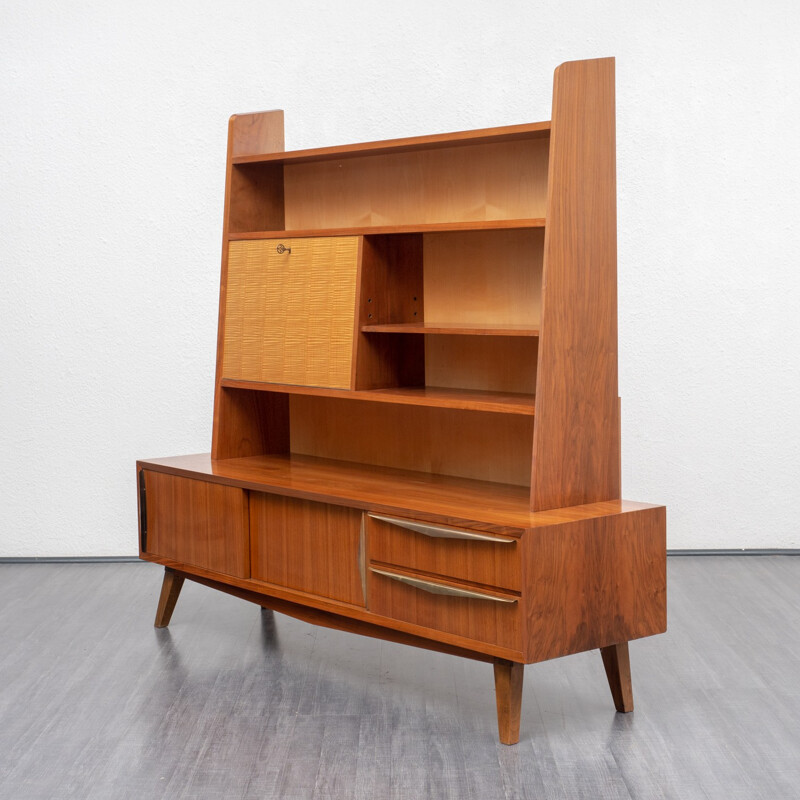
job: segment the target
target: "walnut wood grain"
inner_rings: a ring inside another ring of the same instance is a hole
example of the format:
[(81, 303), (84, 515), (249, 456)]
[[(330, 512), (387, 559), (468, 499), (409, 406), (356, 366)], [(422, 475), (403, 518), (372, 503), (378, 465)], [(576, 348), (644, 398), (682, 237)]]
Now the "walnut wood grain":
[(244, 578), (250, 576), (250, 566), (247, 494), (240, 489), (145, 469), (147, 528), (147, 552), (177, 561)]
[(521, 588), (519, 548), (515, 540), (507, 541), (491, 541), (434, 537), (403, 528), (396, 524), (368, 516), (367, 521), (368, 560), (386, 565), (394, 565), (460, 581), (517, 591)]
[(496, 657), (483, 652), (429, 639), (399, 630), (394, 630), (363, 620), (293, 602), (205, 577), (188, 573), (185, 577), (195, 582), (254, 603), (262, 607), (317, 625), (337, 630), (345, 631), (379, 639), (486, 662), (496, 663)]
[(172, 569), (167, 567), (164, 571), (163, 581), (155, 618), (154, 626), (160, 628), (167, 627), (169, 624), (184, 582), (184, 575)]
[(548, 140), (537, 138), (388, 153), (377, 158), (373, 155), (352, 157), (340, 160), (312, 160), (299, 163), (284, 163), (285, 226), (290, 229), (434, 224), (545, 217), (548, 158)]
[(424, 248), (424, 267), (425, 322), (428, 327), (436, 324), (512, 328), (538, 330), (541, 319), (541, 296), (544, 229), (504, 229), (441, 233), (427, 233), (423, 236)]
[(369, 402), (303, 395), (290, 395), (291, 453), (323, 458), (511, 484), (529, 485), (533, 418), (527, 415), (487, 414), (467, 410)]
[[(261, 154), (246, 154), (236, 152), (234, 157), (235, 163), (264, 162), (276, 161), (282, 163), (300, 162), (310, 160), (339, 159), (367, 155), (381, 155), (456, 146), (506, 142), (549, 137), (550, 121), (523, 124), (402, 138), (293, 151), (282, 153), (283, 147), (266, 146)], [(282, 114), (284, 112), (265, 112)], [(249, 140), (246, 145), (251, 149)]]
[(355, 605), (365, 605), (358, 563), (361, 514), (360, 510), (273, 495), (253, 492), (250, 496), (251, 550), (252, 578)]
[(498, 724), (500, 742), (507, 745), (518, 744), (520, 723), (524, 668), (522, 664), (510, 661), (496, 660), (494, 664), (494, 675)]
[[(381, 617), (408, 622), (423, 628), (440, 631), (468, 639), (496, 645), (515, 651), (522, 648), (520, 604), (512, 594), (493, 593), (500, 600), (453, 596), (436, 591), (439, 585), (469, 592), (478, 592), (474, 586), (398, 568), (390, 570), (372, 567), (367, 572), (368, 607), (371, 612)], [(425, 590), (402, 581), (404, 575), (414, 581), (431, 581), (435, 587), (431, 590)], [(401, 576), (394, 580), (393, 575)]]
[(537, 411), (534, 437), (531, 506), (536, 511), (620, 497), (620, 433), (617, 354), (615, 119), (613, 58), (563, 63), (555, 72), (543, 276), (543, 299), (536, 395)]
[(604, 647), (600, 650), (605, 670), (615, 707), (618, 712), (632, 712), (634, 708), (628, 643), (625, 642)]
[(223, 226), (214, 405), (211, 448), (214, 458), (228, 458), (287, 451), (289, 438), (288, 402), (286, 398), (239, 394), (224, 390), (221, 385), (224, 351), (229, 241), (231, 231), (257, 227), (284, 228), (283, 183), (282, 168), (274, 164), (253, 174), (246, 168), (235, 168), (231, 162), (234, 155), (250, 152), (279, 152), (284, 150), (284, 123), (282, 110), (253, 115), (234, 115), (229, 119)]
[(423, 319), (424, 310), (423, 293), (423, 237), (418, 234), (391, 236), (364, 236), (362, 252), (361, 281), (357, 305), (357, 326), (354, 387), (360, 390), (405, 386), (421, 386), (424, 382), (424, 341), (412, 341), (400, 336), (367, 336), (360, 332), (364, 324), (410, 322), (416, 319)]
[(666, 516), (664, 507), (649, 507), (536, 529), (531, 536), (526, 536), (523, 551), (523, 584), (532, 589), (525, 594), (527, 607), (527, 662), (533, 662), (603, 647), (666, 631)]
[(284, 229), (282, 222), (280, 228), (268, 229), (262, 225), (232, 229), (229, 236), (229, 240), (238, 240), (272, 238), (283, 236), (302, 237), (355, 235), (396, 235), (422, 233), (466, 231), (488, 231), (522, 229), (540, 229), (545, 227), (546, 222), (544, 216), (535, 218), (503, 219), (401, 224), (390, 225), (374, 224), (343, 227), (321, 227), (298, 229)]
[[(394, 386), (390, 388), (348, 391), (344, 395), (343, 390), (258, 382), (223, 378), (220, 384), (225, 388), (289, 394), (299, 394), (356, 399), (377, 402), (449, 408), (499, 413), (519, 414), (531, 416), (535, 413), (534, 396), (521, 393), (499, 392), (432, 386)], [(261, 449), (256, 454), (268, 451)]]
[(520, 536), (523, 529), (545, 527), (575, 521), (628, 513), (635, 510), (664, 508), (625, 500), (614, 500), (541, 512), (531, 512), (528, 507), (528, 492), (524, 487), (309, 457), (294, 455), (266, 455), (235, 459), (213, 460), (208, 453), (137, 461), (137, 467), (257, 491), (266, 491), (299, 498), (350, 506), (380, 513), (395, 514), (475, 530), (493, 531), (503, 535)]
[(413, 323), (368, 324), (361, 326), (361, 331), (367, 333), (388, 333), (419, 334), (515, 336), (532, 337), (538, 336), (539, 329), (521, 325), (496, 325), (486, 324), (482, 325), (455, 323)]
[(260, 596), (259, 605), (268, 606), (275, 599), (349, 618), (420, 638), (428, 639), (434, 642), (479, 653), (485, 656), (509, 660), (522, 661), (522, 653), (517, 649), (511, 649), (486, 642), (480, 642), (440, 630), (432, 629), (398, 619), (391, 619), (373, 614), (367, 609), (327, 598), (251, 579), (241, 579), (234, 576), (220, 574), (203, 568), (181, 563), (170, 559), (144, 553), (140, 558), (173, 569), (188, 577), (196, 576)]

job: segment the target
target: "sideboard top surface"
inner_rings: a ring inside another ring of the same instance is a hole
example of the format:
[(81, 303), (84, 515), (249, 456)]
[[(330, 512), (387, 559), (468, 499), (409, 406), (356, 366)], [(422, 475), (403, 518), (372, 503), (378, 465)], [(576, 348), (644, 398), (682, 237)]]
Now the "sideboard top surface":
[(397, 514), (423, 514), (443, 520), (484, 523), (489, 528), (529, 529), (595, 517), (624, 513), (654, 506), (625, 500), (612, 500), (540, 512), (530, 512), (528, 504), (528, 491), (525, 487), (296, 455), (265, 455), (213, 461), (208, 453), (144, 460), (137, 463), (137, 467), (264, 492), (274, 491), (289, 496)]

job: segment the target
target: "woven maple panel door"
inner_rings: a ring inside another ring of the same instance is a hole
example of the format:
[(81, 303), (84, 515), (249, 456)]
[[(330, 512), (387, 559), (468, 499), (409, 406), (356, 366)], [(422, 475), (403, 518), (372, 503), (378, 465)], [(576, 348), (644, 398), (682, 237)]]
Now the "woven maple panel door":
[(249, 240), (231, 242), (229, 248), (224, 339), (223, 378), (272, 383), (350, 389), (355, 318), (356, 292), (360, 239), (356, 236), (339, 237)]

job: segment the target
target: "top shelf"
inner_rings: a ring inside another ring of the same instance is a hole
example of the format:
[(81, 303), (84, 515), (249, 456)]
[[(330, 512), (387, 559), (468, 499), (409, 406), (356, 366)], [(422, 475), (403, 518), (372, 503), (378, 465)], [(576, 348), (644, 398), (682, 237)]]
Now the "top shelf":
[(550, 134), (550, 121), (413, 137), (301, 150), (270, 153), (261, 153), (233, 156), (231, 160), (234, 165), (240, 165), (260, 163), (275, 163), (292, 164), (313, 161), (335, 160), (374, 155), (381, 155), (414, 151), (542, 138), (547, 138)]

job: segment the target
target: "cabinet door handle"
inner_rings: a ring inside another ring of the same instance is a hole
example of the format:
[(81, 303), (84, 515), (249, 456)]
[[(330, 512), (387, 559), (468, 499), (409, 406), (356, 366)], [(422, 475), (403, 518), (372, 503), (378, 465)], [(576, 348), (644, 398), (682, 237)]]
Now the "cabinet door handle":
[(514, 543), (517, 539), (500, 536), (494, 536), (477, 533), (426, 523), (415, 522), (410, 520), (379, 515), (370, 513), (370, 518), (382, 521), (435, 538), (446, 538), (487, 541), (498, 543)]
[(366, 604), (368, 602), (366, 586), (366, 531), (365, 516), (362, 512), (359, 536), (358, 557), (358, 565), (363, 597)]
[(370, 567), (371, 572), (378, 574), (433, 594), (495, 601), (496, 602), (513, 604), (517, 602), (517, 598), (496, 596), (476, 591), (459, 588), (429, 580), (418, 578)]

